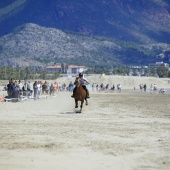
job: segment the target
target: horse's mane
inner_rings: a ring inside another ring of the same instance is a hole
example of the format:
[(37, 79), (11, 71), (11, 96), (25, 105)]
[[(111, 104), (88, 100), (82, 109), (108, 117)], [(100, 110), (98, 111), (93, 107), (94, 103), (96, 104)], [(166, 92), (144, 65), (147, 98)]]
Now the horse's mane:
[(80, 86), (80, 78), (78, 77), (77, 76), (74, 84), (77, 86)]

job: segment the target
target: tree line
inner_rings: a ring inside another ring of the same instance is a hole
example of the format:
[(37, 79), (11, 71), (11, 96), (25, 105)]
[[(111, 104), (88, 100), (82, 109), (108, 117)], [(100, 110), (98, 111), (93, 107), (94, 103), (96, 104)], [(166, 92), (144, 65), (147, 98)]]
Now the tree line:
[[(46, 70), (43, 69), (39, 70), (34, 69), (30, 69), (30, 67), (26, 67), (22, 68), (18, 67), (17, 68), (9, 67), (0, 67), (0, 80), (8, 80), (12, 78), (14, 78), (18, 80), (24, 80), (33, 79), (31, 80), (38, 79), (48, 80), (51, 79), (56, 79), (60, 77), (60, 74), (63, 72), (57, 72), (50, 74), (47, 73)], [(161, 78), (166, 77), (170, 77), (170, 70), (167, 68), (163, 66), (159, 66), (161, 67), (150, 69), (152, 70), (146, 69), (145, 70), (143, 74), (142, 70), (134, 69), (133, 68), (132, 76), (136, 76), (140, 75), (147, 76), (154, 76), (156, 75), (160, 77)], [(102, 68), (90, 68), (84, 73), (89, 74), (103, 74), (103, 73), (107, 75), (128, 75), (130, 74), (130, 70), (127, 66), (126, 68), (114, 68), (110, 69)]]
[[(152, 70), (148, 69), (146, 69), (145, 68), (144, 73), (142, 69), (138, 70), (140, 69), (133, 69), (133, 71), (131, 75), (134, 76), (140, 76), (138, 75), (144, 76), (148, 76), (155, 77), (156, 75), (161, 78), (163, 78), (170, 77), (170, 70), (167, 68), (163, 66), (159, 66), (161, 67), (150, 69)], [(91, 68), (93, 69), (89, 69), (85, 72), (88, 74), (101, 74), (103, 73), (107, 75), (113, 74), (114, 75), (130, 75), (130, 68), (114, 68), (110, 70), (111, 69), (107, 70), (107, 69)]]
[(22, 68), (18, 67), (17, 68), (9, 67), (0, 67), (0, 80), (8, 80), (12, 78), (14, 78), (18, 80), (22, 80), (37, 79), (42, 79), (46, 80), (51, 79), (58, 79), (56, 78), (60, 77), (60, 73), (57, 73), (57, 72), (53, 74), (47, 74), (46, 70), (43, 69), (39, 70), (34, 69), (30, 69), (30, 67), (26, 67)]

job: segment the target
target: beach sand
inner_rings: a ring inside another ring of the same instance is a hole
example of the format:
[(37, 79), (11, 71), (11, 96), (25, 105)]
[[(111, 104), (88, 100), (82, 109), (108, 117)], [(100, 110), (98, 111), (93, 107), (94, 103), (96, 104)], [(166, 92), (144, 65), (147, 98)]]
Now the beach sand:
[(39, 170), (54, 169), (73, 170), (77, 169), (86, 170), (140, 170), (157, 169), (170, 170), (170, 94), (146, 93), (135, 90), (122, 89), (122, 93), (114, 92), (109, 93), (101, 92), (91, 92), (88, 106), (84, 105), (82, 113), (76, 113), (74, 106), (74, 101), (70, 92), (60, 92), (56, 96), (38, 100), (35, 101), (32, 99), (17, 103), (5, 102), (0, 102), (0, 170)]

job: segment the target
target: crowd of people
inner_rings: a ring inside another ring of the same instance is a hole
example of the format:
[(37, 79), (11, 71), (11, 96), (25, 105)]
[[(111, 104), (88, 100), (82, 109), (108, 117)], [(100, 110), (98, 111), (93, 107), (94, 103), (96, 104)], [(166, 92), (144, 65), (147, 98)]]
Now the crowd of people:
[[(147, 85), (145, 84), (141, 84), (140, 83), (139, 88), (142, 93), (142, 91), (146, 92), (147, 90), (148, 89), (148, 91), (152, 92), (156, 92), (157, 90), (157, 85), (155, 84), (151, 84), (149, 88), (147, 88)], [(135, 91), (135, 86), (134, 89)]]
[[(24, 81), (18, 80), (10, 79), (8, 84), (4, 87), (4, 90), (7, 91), (7, 95), (6, 98), (11, 99), (18, 99), (23, 97), (30, 98), (38, 99), (41, 95), (55, 95), (60, 91), (73, 91), (75, 87), (74, 83), (70, 82), (67, 86), (64, 82), (63, 84), (56, 82), (51, 82), (51, 83), (47, 81), (41, 82), (43, 81), (36, 81), (33, 83), (32, 83), (29, 81)], [(99, 86), (99, 84), (94, 84), (94, 82), (91, 86), (91, 90), (94, 91), (99, 92), (113, 90), (111, 91), (115, 91), (115, 89), (117, 86), (117, 89), (120, 93), (121, 92), (122, 86), (121, 84), (116, 84), (118, 85), (115, 87), (114, 83), (111, 87), (109, 84), (104, 85), (102, 82)]]
[[(16, 99), (23, 97), (30, 98), (34, 98), (35, 100), (39, 98), (43, 95), (53, 95), (53, 96), (57, 94), (57, 92), (62, 91), (73, 91), (73, 93), (75, 88), (76, 90), (74, 83), (70, 82), (67, 86), (64, 82), (63, 84), (57, 82), (53, 82), (43, 81), (45, 82), (39, 81), (35, 81), (34, 83), (30, 83), (30, 81), (24, 81), (11, 79), (8, 84), (4, 87), (4, 90), (7, 91), (7, 95), (6, 98), (11, 99), (11, 98)], [(90, 87), (91, 91), (94, 92), (107, 92), (116, 91), (121, 92), (122, 86), (120, 83), (116, 85), (112, 84), (114, 85), (106, 84), (105, 86), (102, 82), (101, 84), (96, 83), (92, 83), (88, 88)], [(155, 84), (151, 84), (149, 88), (148, 88), (146, 84), (139, 84), (139, 88), (142, 93), (142, 91), (147, 92), (145, 91), (156, 92), (157, 90), (157, 85)], [(162, 89), (158, 92), (160, 93), (164, 93), (166, 89)], [(134, 85), (134, 90), (136, 90), (135, 86)]]
[(108, 84), (104, 85), (103, 83), (99, 84), (101, 85), (93, 83), (92, 86), (92, 91), (101, 92), (103, 91), (108, 92), (110, 90), (115, 91), (117, 87), (118, 92), (121, 92), (122, 86), (119, 82), (119, 84), (117, 84), (116, 88), (114, 84), (111, 86)]
[(46, 81), (45, 82), (39, 81), (35, 81), (32, 86), (31, 82), (30, 84), (30, 81), (25, 81), (22, 85), (22, 81), (20, 79), (19, 81), (11, 79), (7, 85), (7, 86), (4, 87), (4, 90), (7, 91), (7, 95), (6, 98), (11, 99), (17, 99), (22, 97), (26, 97), (28, 98), (32, 97), (36, 100), (37, 99), (42, 95), (54, 95), (59, 91), (67, 90), (65, 82), (64, 84), (56, 83), (58, 82), (50, 83)]

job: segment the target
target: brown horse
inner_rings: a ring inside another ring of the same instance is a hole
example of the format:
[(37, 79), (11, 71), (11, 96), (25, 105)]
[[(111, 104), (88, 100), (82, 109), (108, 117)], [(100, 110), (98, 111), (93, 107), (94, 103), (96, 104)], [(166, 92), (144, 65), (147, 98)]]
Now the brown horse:
[(86, 101), (86, 105), (88, 105), (88, 102), (86, 96), (86, 92), (83, 88), (80, 82), (80, 79), (78, 78), (77, 77), (74, 84), (78, 87), (77, 88), (74, 95), (75, 103), (75, 108), (78, 108), (78, 101), (81, 101), (80, 109), (80, 113), (81, 113), (84, 101), (85, 100)]

